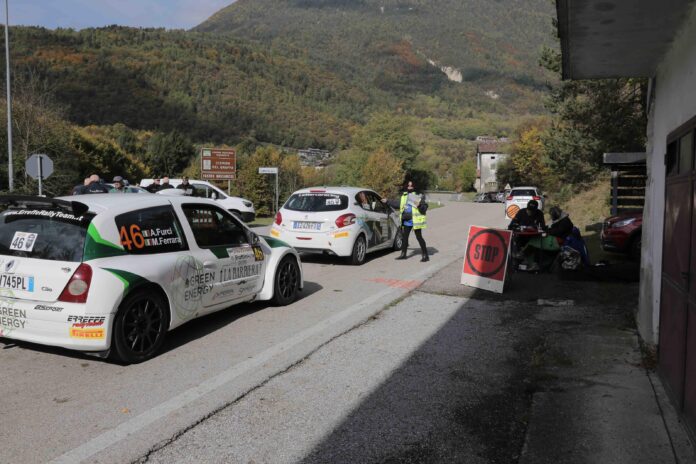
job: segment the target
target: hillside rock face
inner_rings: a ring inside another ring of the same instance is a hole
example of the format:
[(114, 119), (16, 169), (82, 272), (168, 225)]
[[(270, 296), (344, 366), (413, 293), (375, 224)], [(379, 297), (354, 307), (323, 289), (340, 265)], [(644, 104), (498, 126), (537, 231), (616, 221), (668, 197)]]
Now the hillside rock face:
[(300, 53), (306, 53), (310, 59), (345, 77), (372, 83), (387, 91), (413, 91), (430, 92), (438, 90), (449, 79), (443, 69), (460, 71), (462, 82), (491, 87), (510, 87), (510, 95), (542, 87), (545, 78), (537, 63), (541, 46), (553, 44), (552, 28), (553, 4), (546, 0), (239, 0), (215, 14), (194, 29), (205, 32), (228, 32), (241, 37), (271, 43), (279, 47), (295, 48)]

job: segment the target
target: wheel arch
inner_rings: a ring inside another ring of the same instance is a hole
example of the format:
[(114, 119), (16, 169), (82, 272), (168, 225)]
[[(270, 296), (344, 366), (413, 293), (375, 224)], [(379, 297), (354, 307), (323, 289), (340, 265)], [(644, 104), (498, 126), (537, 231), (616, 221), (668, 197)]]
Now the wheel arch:
[(132, 284), (124, 293), (122, 300), (119, 303), (119, 310), (122, 302), (131, 295), (137, 292), (146, 291), (157, 292), (164, 300), (167, 303), (169, 316), (169, 325), (168, 330), (171, 330), (172, 326), (172, 322), (174, 319), (174, 315), (172, 312), (173, 305), (171, 299), (165, 290), (157, 283), (150, 281), (145, 281)]
[[(304, 286), (303, 271), (300, 256), (294, 249), (286, 248), (282, 253), (278, 253), (274, 256), (272, 254), (265, 272), (264, 279), (264, 283), (262, 289), (256, 297), (257, 300), (266, 301), (273, 299), (274, 295), (274, 284), (279, 264), (285, 257), (290, 256), (295, 260), (298, 266), (300, 274), (299, 290), (303, 290)], [(273, 250), (279, 250), (277, 248)]]

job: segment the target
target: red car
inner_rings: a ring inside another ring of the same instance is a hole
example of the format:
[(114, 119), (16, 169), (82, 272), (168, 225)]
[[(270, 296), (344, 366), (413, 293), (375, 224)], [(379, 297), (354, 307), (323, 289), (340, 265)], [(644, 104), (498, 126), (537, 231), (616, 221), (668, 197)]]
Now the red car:
[(642, 217), (642, 212), (636, 212), (634, 213), (627, 213), (607, 218), (603, 224), (601, 234), (601, 245), (603, 250), (607, 251), (625, 253), (629, 254), (633, 259), (640, 259), (641, 249)]

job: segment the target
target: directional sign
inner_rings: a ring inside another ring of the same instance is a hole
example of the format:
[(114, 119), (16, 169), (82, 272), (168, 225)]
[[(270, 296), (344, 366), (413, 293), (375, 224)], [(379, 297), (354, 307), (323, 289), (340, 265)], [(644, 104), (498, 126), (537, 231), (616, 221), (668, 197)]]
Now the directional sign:
[(503, 293), (512, 233), (506, 230), (493, 229), (476, 226), (470, 226), (468, 241), (461, 280), (462, 284), (499, 293)]
[(25, 169), (27, 174), (35, 180), (40, 178), (44, 179), (50, 176), (54, 170), (52, 161), (46, 154), (33, 154), (25, 161)]
[(278, 168), (276, 167), (259, 167), (259, 174), (278, 174)]
[(236, 151), (233, 149), (219, 148), (201, 148), (201, 179), (224, 180), (232, 180), (236, 179)]

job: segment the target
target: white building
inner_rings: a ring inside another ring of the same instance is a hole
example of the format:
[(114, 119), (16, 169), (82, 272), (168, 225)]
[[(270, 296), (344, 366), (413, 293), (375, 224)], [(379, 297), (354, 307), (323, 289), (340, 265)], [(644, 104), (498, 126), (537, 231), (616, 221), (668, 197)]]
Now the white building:
[(692, 431), (696, 431), (696, 169), (694, 148), (696, 133), (696, 3), (692, 0), (665, 0), (661, 1), (635, 0), (557, 0), (559, 31), (562, 46), (564, 78), (579, 79), (622, 77), (649, 77), (647, 162), (648, 176), (643, 224), (640, 299), (637, 317), (638, 327), (643, 339), (657, 346), (659, 358), (659, 371), (676, 405), (682, 412)]
[(477, 178), (474, 186), (477, 192), (496, 192), (500, 190), (497, 179), (497, 168), (500, 162), (501, 162), (510, 155), (500, 152), (499, 145), (500, 140), (492, 138), (477, 137), (477, 152), (476, 156), (477, 166)]

